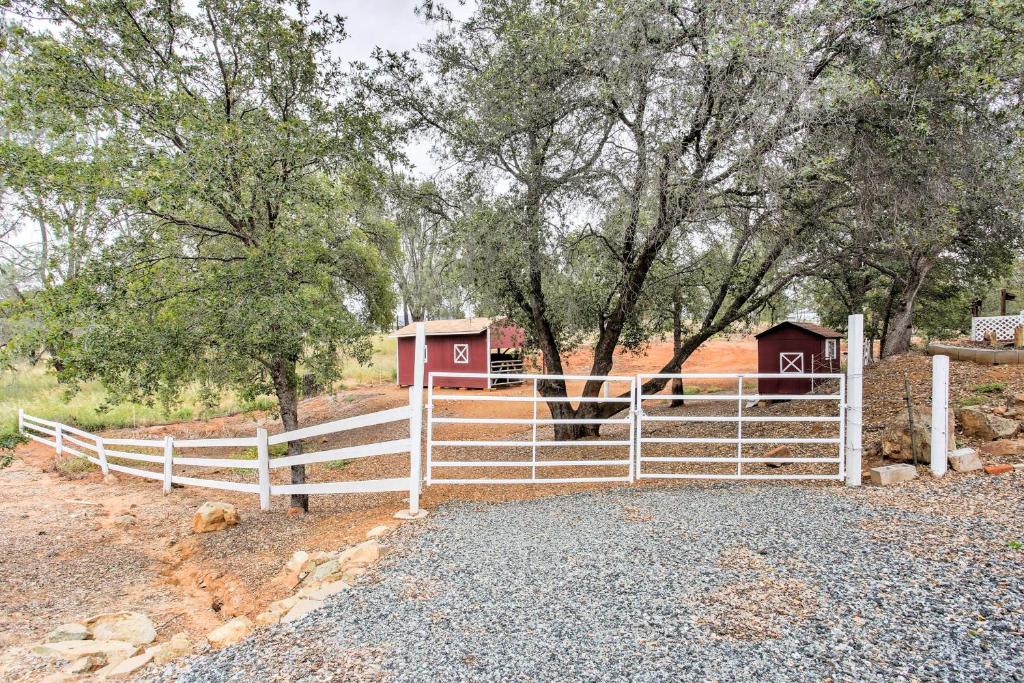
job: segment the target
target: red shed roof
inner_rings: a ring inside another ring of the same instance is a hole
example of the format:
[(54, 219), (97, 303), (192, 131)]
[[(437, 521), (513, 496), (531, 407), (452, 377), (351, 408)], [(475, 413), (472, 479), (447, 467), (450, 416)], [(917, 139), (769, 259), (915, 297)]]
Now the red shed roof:
[[(475, 334), (487, 330), (493, 321), (489, 318), (469, 318), (465, 319), (457, 319), (425, 321), (425, 332), (426, 336), (445, 335)], [(405, 337), (416, 336), (416, 323), (410, 323), (397, 331), (393, 336), (398, 337)]]
[(784, 326), (795, 326), (818, 336), (825, 338), (843, 338), (842, 334), (831, 329), (814, 323), (801, 321), (787, 321), (782, 322), (755, 335), (757, 339), (776, 330)]

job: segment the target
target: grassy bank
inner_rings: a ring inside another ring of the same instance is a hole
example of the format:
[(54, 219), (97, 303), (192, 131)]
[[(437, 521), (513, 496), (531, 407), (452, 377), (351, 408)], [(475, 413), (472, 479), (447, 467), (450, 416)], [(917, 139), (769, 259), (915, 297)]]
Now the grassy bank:
[[(242, 403), (228, 391), (213, 409), (203, 406), (196, 391), (188, 391), (178, 406), (166, 411), (161, 406), (130, 403), (107, 405), (108, 395), (97, 382), (85, 383), (78, 392), (68, 395), (65, 387), (59, 385), (54, 376), (41, 367), (24, 365), (16, 370), (0, 373), (0, 429), (16, 423), (18, 407), (38, 417), (74, 425), (87, 430), (132, 427), (195, 419), (204, 419), (220, 415), (275, 408), (277, 402), (271, 397), (259, 397), (251, 403)], [(379, 337), (374, 340), (374, 353), (367, 366), (347, 358), (343, 366), (342, 379), (329, 390), (337, 391), (360, 386), (394, 382), (396, 375), (396, 340), (388, 337)]]

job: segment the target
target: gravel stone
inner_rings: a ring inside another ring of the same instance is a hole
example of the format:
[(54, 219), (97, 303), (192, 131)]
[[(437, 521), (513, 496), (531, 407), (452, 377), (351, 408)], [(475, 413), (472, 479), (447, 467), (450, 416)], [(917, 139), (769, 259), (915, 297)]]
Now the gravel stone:
[[(975, 493), (1015, 496), (1009, 512), (1020, 512), (1020, 484), (1005, 492), (978, 477), (960, 476), (938, 484), (912, 483), (897, 506), (892, 493), (797, 484), (706, 483), (676, 487), (617, 489), (506, 503), (453, 503), (435, 511), (425, 523), (405, 525), (390, 535), (381, 562), (352, 590), (328, 599), (322, 608), (297, 621), (261, 630), (242, 643), (151, 674), (152, 680), (206, 683), (255, 680), (532, 681), (1024, 681), (1024, 553), (1010, 543), (1020, 531), (986, 515), (943, 514), (949, 500)], [(916, 495), (921, 505), (905, 503)]]

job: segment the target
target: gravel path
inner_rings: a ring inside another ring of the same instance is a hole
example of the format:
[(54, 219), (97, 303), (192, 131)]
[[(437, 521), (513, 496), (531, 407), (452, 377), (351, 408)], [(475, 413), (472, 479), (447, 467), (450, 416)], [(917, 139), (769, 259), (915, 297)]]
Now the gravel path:
[(389, 540), (389, 554), (363, 584), (297, 623), (266, 629), (240, 645), (190, 660), (184, 668), (163, 670), (161, 680), (203, 682), (257, 680), (322, 681), (361, 680), (430, 681), (910, 681), (915, 680), (1024, 681), (1024, 552), (1007, 544), (1019, 538), (1020, 526), (985, 515), (940, 514), (963, 486), (963, 495), (996, 495), (1018, 521), (1023, 475), (998, 478), (960, 477), (936, 493), (923, 484), (909, 490), (924, 503), (894, 507), (876, 493), (797, 485), (704, 485), (614, 490), (500, 504), (449, 504), (420, 525), (406, 525)]

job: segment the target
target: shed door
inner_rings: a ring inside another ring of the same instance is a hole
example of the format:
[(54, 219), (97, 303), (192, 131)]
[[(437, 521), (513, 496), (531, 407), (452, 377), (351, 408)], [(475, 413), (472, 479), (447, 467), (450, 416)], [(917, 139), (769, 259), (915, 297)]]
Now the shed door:
[(803, 352), (780, 352), (779, 373), (795, 373), (799, 374), (804, 372), (804, 356)]

